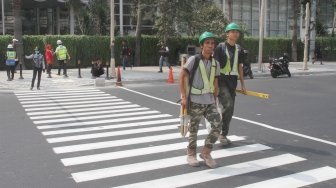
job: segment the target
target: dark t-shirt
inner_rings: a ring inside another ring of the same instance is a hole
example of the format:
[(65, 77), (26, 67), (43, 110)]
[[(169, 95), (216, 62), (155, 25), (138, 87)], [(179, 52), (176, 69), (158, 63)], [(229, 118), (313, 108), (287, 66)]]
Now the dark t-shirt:
[(123, 56), (127, 56), (129, 52), (129, 50), (128, 46), (122, 46), (122, 54)]
[[(230, 58), (231, 69), (232, 69), (234, 62), (234, 60), (235, 46), (232, 46), (226, 42), (223, 42), (219, 44), (218, 45), (215, 49), (214, 53), (214, 57), (220, 64), (221, 69), (225, 67), (227, 62), (226, 47), (228, 50), (228, 51)], [(234, 75), (225, 75), (221, 73), (219, 80), (219, 87), (228, 87), (232, 92), (236, 90), (237, 84), (238, 76)], [(242, 64), (243, 62), (244, 55), (242, 50), (240, 46), (238, 44), (238, 51), (239, 49), (238, 56), (238, 64)], [(237, 70), (239, 70), (238, 67)]]

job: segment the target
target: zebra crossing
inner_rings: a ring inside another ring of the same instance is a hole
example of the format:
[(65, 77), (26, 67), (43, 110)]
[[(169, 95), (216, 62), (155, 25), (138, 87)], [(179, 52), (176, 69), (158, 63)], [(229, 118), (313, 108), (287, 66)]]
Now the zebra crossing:
[[(80, 185), (91, 182), (105, 181), (105, 186), (108, 179), (108, 187), (176, 187), (191, 186), (219, 180), (224, 182), (228, 178), (249, 173), (256, 173), (260, 171), (307, 161), (308, 159), (288, 153), (275, 154), (270, 152), (275, 150), (267, 145), (256, 143), (247, 143), (247, 137), (232, 135), (228, 137), (238, 145), (223, 149), (216, 146), (212, 154), (213, 158), (218, 159), (241, 156), (248, 156), (254, 153), (264, 153), (263, 157), (250, 159), (239, 163), (221, 166), (215, 169), (193, 168), (189, 171), (181, 170), (181, 167), (188, 167), (185, 154), (187, 140), (181, 137), (177, 130), (179, 123), (179, 118), (130, 102), (96, 89), (65, 89), (61, 90), (35, 91), (15, 91), (16, 96), (29, 117), (44, 137), (65, 168), (69, 169), (72, 179)], [(285, 187), (287, 188), (311, 185), (336, 178), (336, 169), (329, 166), (322, 166), (274, 178), (239, 186), (241, 188)], [(198, 146), (202, 146), (207, 132), (205, 128), (200, 128)], [(160, 174), (169, 174), (162, 177), (151, 176), (153, 173)], [(126, 177), (134, 177), (140, 175), (142, 180)], [(166, 169), (174, 169), (178, 171), (171, 170), (167, 173)], [(116, 181), (119, 177), (125, 181)]]

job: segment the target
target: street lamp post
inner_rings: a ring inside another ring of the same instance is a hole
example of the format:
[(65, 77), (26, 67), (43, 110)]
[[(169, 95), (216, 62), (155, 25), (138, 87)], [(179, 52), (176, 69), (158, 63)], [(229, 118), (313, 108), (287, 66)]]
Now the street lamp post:
[(309, 32), (310, 13), (310, 4), (311, 3), (307, 2), (306, 7), (306, 16), (305, 29), (305, 33), (304, 50), (304, 55), (303, 70), (308, 70), (308, 57), (309, 59), (308, 48)]
[(114, 10), (114, 0), (111, 0), (110, 3), (110, 15), (111, 19), (110, 28), (110, 39), (111, 57), (110, 61), (111, 69), (111, 78), (115, 78), (116, 77), (115, 66), (115, 38), (114, 34), (115, 35), (114, 31), (115, 27)]

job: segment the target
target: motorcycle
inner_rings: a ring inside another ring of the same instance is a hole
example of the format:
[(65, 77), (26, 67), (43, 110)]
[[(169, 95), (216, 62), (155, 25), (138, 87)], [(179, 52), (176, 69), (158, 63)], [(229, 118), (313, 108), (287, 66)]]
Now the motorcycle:
[(275, 78), (281, 75), (286, 74), (289, 76), (287, 77), (291, 77), (291, 74), (288, 67), (289, 67), (289, 62), (288, 55), (285, 53), (283, 56), (278, 59), (270, 59), (269, 66), (269, 67), (271, 74), (272, 77)]
[(243, 71), (244, 77), (249, 76), (250, 79), (253, 79), (254, 78), (253, 73), (251, 69), (251, 66), (249, 61), (248, 63), (247, 56), (248, 52), (247, 50), (243, 50), (244, 57), (243, 64)]

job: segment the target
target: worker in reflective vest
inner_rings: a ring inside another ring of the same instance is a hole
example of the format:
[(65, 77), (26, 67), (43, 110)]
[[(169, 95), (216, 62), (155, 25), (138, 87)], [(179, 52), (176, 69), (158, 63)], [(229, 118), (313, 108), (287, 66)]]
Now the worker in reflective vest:
[[(210, 122), (212, 128), (205, 141), (205, 143), (200, 156), (208, 167), (212, 168), (216, 168), (216, 163), (212, 158), (210, 154), (214, 144), (217, 140), (220, 132), (220, 115), (216, 107), (215, 99), (218, 93), (218, 77), (220, 74), (220, 69), (219, 64), (212, 56), (215, 45), (213, 33), (205, 32), (199, 38), (199, 42), (203, 52), (199, 55), (191, 56), (187, 61), (180, 74), (180, 81), (181, 103), (185, 106), (189, 106), (188, 111), (190, 116), (189, 135), (189, 143), (187, 149), (187, 161), (190, 166), (200, 166), (196, 156), (197, 142), (197, 136), (200, 120), (204, 117)], [(185, 80), (189, 78), (190, 92), (186, 91), (187, 86)]]
[(245, 86), (243, 74), (243, 53), (240, 46), (236, 44), (241, 31), (240, 26), (234, 23), (229, 23), (225, 29), (227, 40), (219, 44), (216, 48), (214, 52), (214, 58), (220, 63), (221, 71), (220, 69), (219, 88), (219, 94), (218, 98), (220, 103), (222, 106), (222, 120), (221, 125), (222, 129), (221, 134), (219, 137), (220, 142), (225, 145), (232, 143), (227, 137), (229, 130), (229, 126), (233, 115), (234, 109), (235, 97), (236, 93), (235, 92), (237, 86), (239, 78), (241, 87), (244, 93), (246, 91)]
[(58, 74), (56, 75), (60, 75), (61, 69), (62, 67), (63, 69), (63, 73), (64, 77), (68, 77), (67, 74), (67, 60), (70, 60), (70, 56), (68, 52), (66, 47), (62, 45), (62, 41), (61, 40), (57, 40), (57, 44), (58, 46), (53, 54), (56, 55), (59, 65), (58, 70)]
[(17, 60), (17, 55), (12, 44), (10, 44), (7, 46), (7, 50), (6, 54), (7, 58), (6, 60), (7, 72), (7, 77), (8, 77), (7, 81), (10, 81), (14, 79), (15, 65), (17, 64), (15, 64)]

